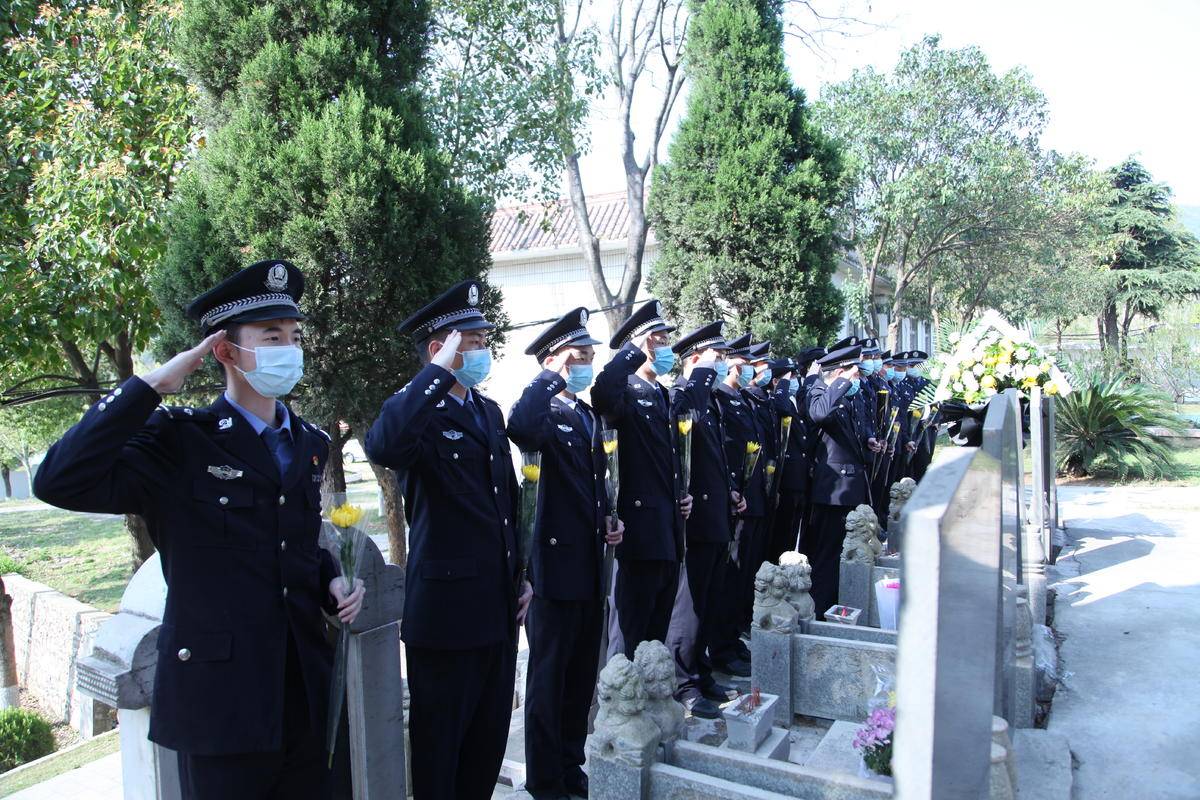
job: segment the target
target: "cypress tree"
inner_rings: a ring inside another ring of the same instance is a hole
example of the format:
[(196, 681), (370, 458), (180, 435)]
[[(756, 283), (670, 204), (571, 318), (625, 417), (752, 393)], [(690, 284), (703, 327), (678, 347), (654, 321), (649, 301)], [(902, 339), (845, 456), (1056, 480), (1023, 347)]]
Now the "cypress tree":
[[(191, 298), (256, 259), (285, 258), (305, 274), (305, 377), (295, 399), (304, 415), (326, 429), (333, 438), (326, 485), (343, 491), (340, 421), (350, 424), (350, 436), (365, 431), (386, 398), (409, 378), (418, 364), (411, 344), (397, 336), (394, 325), (454, 282), (482, 276), (489, 265), (486, 205), (454, 185), (423, 116), (417, 81), (425, 53), (429, 4), (354, 0), (185, 0), (176, 55), (202, 94), (198, 116), (205, 134), (197, 153), (182, 175), (170, 217), (168, 254), (153, 284), (165, 318), (159, 351), (172, 353), (195, 342), (198, 332), (182, 311)], [(402, 524), (394, 477), (376, 468), (388, 507), (394, 559), (402, 559)], [(498, 294), (487, 292), (483, 305), (496, 306)]]
[(685, 116), (670, 147), (667, 162), (657, 168), (650, 198), (650, 213), (662, 251), (651, 279), (651, 288), (681, 323), (689, 325), (723, 317), (760, 339), (771, 338), (779, 350), (795, 352), (836, 332), (844, 301), (831, 281), (838, 261), (833, 208), (843, 199), (842, 161), (838, 150), (812, 125), (802, 89), (794, 88), (784, 62), (781, 0), (695, 0), (686, 63), (692, 85)]

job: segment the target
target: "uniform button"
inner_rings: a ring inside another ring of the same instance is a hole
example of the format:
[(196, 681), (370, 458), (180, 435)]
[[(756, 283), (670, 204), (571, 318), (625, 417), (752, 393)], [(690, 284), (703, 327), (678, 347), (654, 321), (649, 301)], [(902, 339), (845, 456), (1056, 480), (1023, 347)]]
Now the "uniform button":
[(279, 505), (281, 506), (285, 504), (286, 500), (285, 496), (281, 495), (278, 500)]
[(188, 661), (191, 657), (191, 651), (187, 648), (181, 648), (177, 654), (179, 660), (184, 662)]
[(286, 540), (282, 541), (281, 540), (280, 547), (281, 551), (286, 551), (287, 549), (287, 544)]
[(640, 508), (642, 504), (640, 500), (635, 500), (634, 504), (635, 506)]
[(506, 558), (511, 558), (511, 550), (506, 550)]
[(433, 383), (435, 384), (433, 385), (440, 385), (440, 378), (435, 378)]
[(495, 455), (491, 454), (489, 456), (489, 461), (494, 461), (494, 456)]
[(222, 496), (218, 499), (219, 504), (223, 505), (227, 505), (229, 501), (228, 497)]
[(498, 494), (498, 486), (494, 486), (494, 494)]
[(114, 395), (110, 395), (104, 399), (108, 403), (113, 403), (115, 399)]
[(601, 505), (600, 501), (597, 501), (596, 505), (598, 509)]
[(424, 392), (425, 395), (431, 395), (431, 391), (427, 389)]
[(507, 526), (509, 525), (509, 521), (506, 517), (504, 520), (504, 525)]
[(706, 501), (708, 500), (708, 496), (707, 494), (703, 494), (702, 496), (702, 500)]
[(557, 545), (557, 539), (553, 537), (550, 539), (550, 543), (553, 547)]
[(455, 460), (459, 459), (459, 455), (458, 453), (454, 453), (451, 457)]
[(846, 470), (844, 469), (840, 470), (841, 474), (846, 474)]
[(101, 401), (98, 405), (98, 409), (103, 412), (107, 407), (105, 402)]
[(287, 599), (288, 593), (288, 588), (285, 586), (282, 591), (282, 596)]

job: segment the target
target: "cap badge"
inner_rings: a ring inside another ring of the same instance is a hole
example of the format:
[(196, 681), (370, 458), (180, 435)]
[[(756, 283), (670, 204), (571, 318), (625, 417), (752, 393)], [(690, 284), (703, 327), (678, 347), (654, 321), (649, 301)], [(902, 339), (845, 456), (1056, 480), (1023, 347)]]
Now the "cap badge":
[(479, 300), (479, 289), (477, 284), (471, 284), (468, 290), (467, 299), (469, 305), (474, 306), (478, 304)]
[(588, 313), (586, 309), (582, 309), (580, 313), (580, 326), (586, 326), (588, 322)]
[(286, 267), (281, 263), (275, 263), (270, 269), (264, 284), (269, 289), (277, 292), (286, 290), (288, 275)]
[(661, 302), (655, 300), (655, 314), (661, 317), (663, 312), (662, 309)]

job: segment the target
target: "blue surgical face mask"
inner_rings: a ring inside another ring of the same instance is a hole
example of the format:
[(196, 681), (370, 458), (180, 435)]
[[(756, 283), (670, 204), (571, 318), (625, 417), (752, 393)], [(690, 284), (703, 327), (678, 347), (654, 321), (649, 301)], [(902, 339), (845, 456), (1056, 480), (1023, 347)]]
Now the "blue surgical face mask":
[(884, 375), (886, 379), (891, 380), (895, 379), (895, 372), (894, 368), (889, 366), (884, 368)]
[(576, 395), (589, 387), (593, 380), (594, 372), (592, 364), (577, 364), (568, 366), (568, 376), (566, 382), (566, 387), (569, 392)]
[(860, 386), (860, 378), (855, 378), (850, 381), (850, 387), (845, 394), (848, 396), (852, 396), (858, 393)]
[(917, 367), (910, 367), (908, 370), (907, 375), (911, 376), (915, 378), (920, 378), (923, 374), (921, 368)]
[[(235, 366), (255, 391), (264, 397), (275, 398), (288, 394), (303, 376), (303, 352), (299, 346), (290, 345), (286, 346), (262, 346), (253, 348), (256, 362), (255, 370), (245, 371)], [(239, 349), (251, 353), (251, 349), (234, 344)]]
[(470, 389), (482, 381), (488, 376), (491, 366), (491, 352), (486, 348), (476, 350), (462, 351), (463, 363), (462, 367), (453, 370), (456, 380), (465, 388)]
[(770, 382), (772, 378), (772, 370), (768, 368), (760, 375), (754, 381), (757, 386), (762, 387), (766, 387)]
[(727, 363), (723, 361), (719, 361), (714, 364), (714, 369), (716, 373), (716, 378), (719, 383), (723, 383), (726, 379), (728, 375), (728, 370), (729, 368)]
[(789, 379), (789, 386), (788, 393), (790, 397), (794, 397), (798, 394), (798, 390), (800, 385), (799, 379), (793, 377)]
[(873, 374), (875, 370), (873, 359), (864, 359), (860, 364), (860, 369), (864, 374), (869, 375)]
[(883, 363), (882, 359), (877, 358), (873, 360), (874, 364), (874, 372), (878, 373), (883, 371)]
[(754, 377), (754, 368), (750, 365), (742, 365), (739, 369), (738, 381), (740, 386), (744, 388), (750, 385)]
[(670, 372), (674, 365), (676, 356), (669, 346), (663, 346), (654, 348), (654, 359), (652, 365), (654, 370), (657, 375), (665, 375)]

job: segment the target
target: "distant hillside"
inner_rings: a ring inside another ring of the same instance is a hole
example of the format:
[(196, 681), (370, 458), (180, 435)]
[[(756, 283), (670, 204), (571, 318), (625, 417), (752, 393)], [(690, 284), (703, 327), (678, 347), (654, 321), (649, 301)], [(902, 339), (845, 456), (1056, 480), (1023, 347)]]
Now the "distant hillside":
[(1200, 206), (1176, 206), (1178, 216), (1183, 225), (1194, 235), (1200, 238)]

